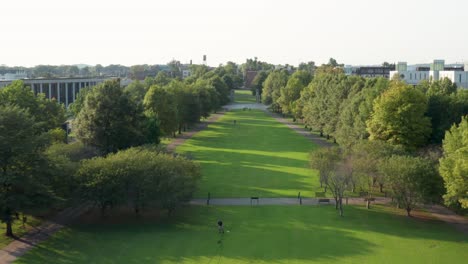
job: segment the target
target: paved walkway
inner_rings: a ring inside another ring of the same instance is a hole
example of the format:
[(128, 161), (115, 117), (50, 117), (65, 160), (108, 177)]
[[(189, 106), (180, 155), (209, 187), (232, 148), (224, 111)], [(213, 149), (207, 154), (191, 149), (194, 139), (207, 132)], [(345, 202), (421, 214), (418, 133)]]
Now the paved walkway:
[(452, 225), (460, 231), (467, 235), (468, 235), (468, 218), (461, 216), (456, 214), (450, 210), (440, 205), (433, 205), (431, 206), (426, 206), (425, 209), (435, 218), (441, 221), (448, 223)]
[[(223, 206), (235, 206), (258, 205), (312, 205), (327, 204), (326, 202), (319, 203), (319, 198), (304, 198), (300, 199), (296, 198), (259, 198), (258, 200), (249, 198), (211, 198), (208, 205)], [(348, 204), (357, 205), (365, 205), (363, 198), (348, 198)], [(377, 197), (375, 201), (371, 204), (387, 204), (391, 202), (390, 198), (381, 197)], [(192, 199), (188, 204), (197, 205), (207, 205), (207, 199)], [(328, 204), (335, 204), (334, 198), (330, 198)], [(346, 204), (346, 199), (344, 199), (342, 204)]]
[(19, 239), (15, 240), (8, 245), (2, 249), (0, 249), (0, 264), (12, 263), (19, 257), (23, 255), (39, 243), (46, 240), (49, 237), (64, 227), (64, 225), (68, 223), (85, 212), (90, 208), (90, 204), (84, 204), (77, 207), (67, 209), (57, 215), (54, 219), (45, 222), (38, 227), (34, 228), (25, 235)]

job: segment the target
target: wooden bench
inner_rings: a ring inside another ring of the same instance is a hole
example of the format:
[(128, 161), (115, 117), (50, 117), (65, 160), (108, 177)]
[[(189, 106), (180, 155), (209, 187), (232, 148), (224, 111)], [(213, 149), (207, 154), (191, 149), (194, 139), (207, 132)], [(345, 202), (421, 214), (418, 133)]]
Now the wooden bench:
[(318, 200), (318, 204), (325, 203), (330, 204), (330, 199), (326, 198), (319, 198)]
[(252, 206), (253, 200), (256, 200), (258, 206), (259, 202), (259, 197), (251, 197), (250, 203)]

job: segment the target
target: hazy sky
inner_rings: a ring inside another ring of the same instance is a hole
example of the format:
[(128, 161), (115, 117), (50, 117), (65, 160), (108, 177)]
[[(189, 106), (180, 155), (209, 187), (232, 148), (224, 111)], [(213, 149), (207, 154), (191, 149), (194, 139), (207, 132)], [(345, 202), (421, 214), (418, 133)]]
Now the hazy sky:
[(304, 61), (326, 62), (330, 56), (345, 64), (379, 64), (383, 62), (406, 61), (411, 64), (431, 61), (436, 58), (444, 59), (448, 62), (458, 62), (468, 60), (468, 0), (462, 0), (291, 0), (133, 0), (4, 0), (0, 5), (0, 64), (30, 66), (40, 64), (140, 64), (164, 64), (174, 58), (184, 62), (202, 63), (202, 54), (207, 54), (209, 66), (229, 61), (242, 62), (247, 58), (257, 57), (261, 60), (277, 64), (297, 64)]

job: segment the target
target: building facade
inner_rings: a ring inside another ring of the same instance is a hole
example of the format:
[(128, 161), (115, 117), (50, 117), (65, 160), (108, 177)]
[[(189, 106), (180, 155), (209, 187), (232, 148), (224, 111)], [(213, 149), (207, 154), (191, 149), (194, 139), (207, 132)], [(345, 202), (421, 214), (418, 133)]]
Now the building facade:
[[(75, 101), (76, 97), (80, 90), (86, 87), (94, 86), (107, 80), (112, 78), (57, 78), (53, 79), (24, 79), (22, 80), (26, 85), (31, 87), (32, 91), (36, 94), (42, 93), (46, 95), (44, 96), (49, 99), (56, 99), (58, 102), (63, 104), (67, 107)], [(10, 80), (11, 81), (0, 81), (0, 89), (12, 83), (14, 81)]]
[(345, 74), (348, 75), (355, 75), (370, 78), (378, 77), (382, 77), (389, 78), (390, 76), (390, 72), (395, 70), (395, 65), (392, 65), (388, 66), (346, 66), (344, 69)]
[(411, 85), (416, 85), (425, 80), (430, 81), (434, 80), (435, 81), (440, 80), (444, 78), (448, 78), (459, 87), (463, 88), (468, 89), (468, 68), (467, 69), (468, 64), (465, 64), (465, 66), (445, 66), (445, 60), (434, 60), (430, 67), (418, 67), (414, 70), (408, 70), (406, 62), (399, 62), (397, 66), (395, 71), (390, 71), (390, 79), (397, 78)]

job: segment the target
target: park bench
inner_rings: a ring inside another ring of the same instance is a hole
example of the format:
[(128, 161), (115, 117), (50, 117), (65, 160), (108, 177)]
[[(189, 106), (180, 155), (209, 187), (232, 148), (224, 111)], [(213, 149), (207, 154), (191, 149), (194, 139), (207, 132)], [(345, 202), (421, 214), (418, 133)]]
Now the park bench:
[(330, 203), (330, 199), (326, 198), (319, 198), (318, 200), (318, 204), (325, 203), (329, 204)]
[(251, 197), (250, 202), (251, 206), (252, 205), (254, 200), (256, 200), (257, 206), (259, 203), (259, 197)]

